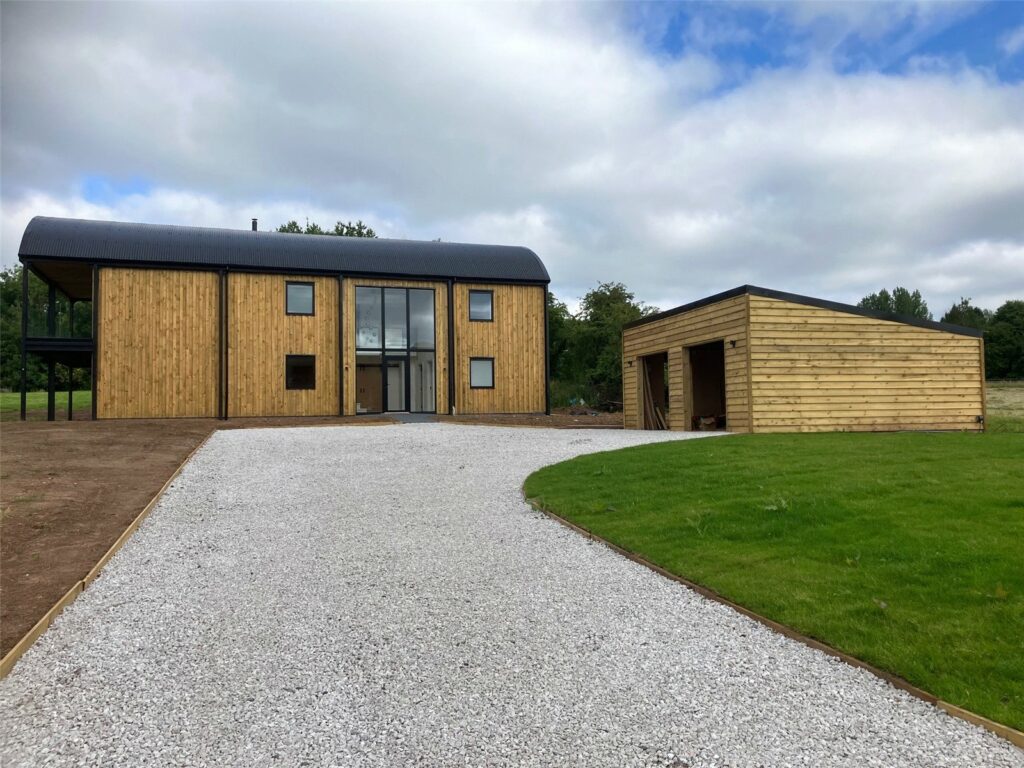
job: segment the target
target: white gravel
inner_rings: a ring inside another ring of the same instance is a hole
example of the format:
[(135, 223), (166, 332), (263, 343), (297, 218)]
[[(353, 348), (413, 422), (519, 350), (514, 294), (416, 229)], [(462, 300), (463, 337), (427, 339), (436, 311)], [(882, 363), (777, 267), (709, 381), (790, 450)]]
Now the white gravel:
[(396, 426), (222, 431), (216, 434), (179, 477), (145, 525), (0, 685), (0, 761), (5, 765), (455, 765), (632, 766), (1024, 766), (1024, 753), (980, 729), (958, 721), (863, 672), (794, 642), (584, 539), (526, 506), (519, 487), (531, 470), (573, 455), (686, 435), (607, 431), (568, 431), (421, 424)]

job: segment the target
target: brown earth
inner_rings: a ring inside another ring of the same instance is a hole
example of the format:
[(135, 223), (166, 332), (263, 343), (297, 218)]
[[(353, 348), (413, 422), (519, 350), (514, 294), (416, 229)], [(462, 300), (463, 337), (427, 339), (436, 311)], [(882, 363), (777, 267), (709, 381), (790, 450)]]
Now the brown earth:
[(299, 418), (235, 419), (225, 423), (209, 419), (191, 419), (28, 422), (4, 422), (0, 427), (0, 654), (6, 653), (65, 592), (82, 579), (164, 484), (185, 457), (215, 429), (353, 423), (391, 423), (385, 419)]
[[(76, 421), (39, 422), (40, 412), (30, 412), (28, 422), (6, 421), (0, 426), (0, 655), (7, 652), (76, 582), (82, 579), (148, 503), (188, 454), (215, 429), (356, 424), (389, 424), (394, 420), (383, 416), (233, 419), (225, 422), (208, 419), (119, 420), (90, 421), (88, 411), (76, 412)], [(585, 427), (622, 427), (620, 414), (572, 415), (565, 409), (550, 416), (536, 415), (438, 417), (439, 421), (510, 426)]]

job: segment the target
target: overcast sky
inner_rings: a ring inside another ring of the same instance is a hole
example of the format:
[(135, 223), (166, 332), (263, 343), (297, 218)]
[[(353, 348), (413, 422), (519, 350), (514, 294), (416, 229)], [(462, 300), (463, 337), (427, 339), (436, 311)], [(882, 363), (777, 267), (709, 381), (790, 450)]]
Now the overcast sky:
[(526, 245), (546, 261), (556, 295), (572, 303), (599, 281), (623, 281), (641, 300), (665, 308), (746, 283), (843, 301), (898, 284), (921, 289), (937, 317), (961, 295), (992, 309), (1007, 298), (1024, 298), (1024, 3), (822, 3), (645, 5), (641, 4), (72, 4), (2, 3), (2, 234), (2, 263), (13, 264), (24, 227), (34, 214), (246, 228), (254, 215), (267, 230), (291, 218), (321, 223), (362, 218), (382, 236)]

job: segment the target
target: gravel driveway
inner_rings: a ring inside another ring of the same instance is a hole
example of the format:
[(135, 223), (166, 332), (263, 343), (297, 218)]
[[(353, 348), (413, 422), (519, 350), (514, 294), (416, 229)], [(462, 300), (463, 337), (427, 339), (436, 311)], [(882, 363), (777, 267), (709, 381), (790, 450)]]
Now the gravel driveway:
[(580, 537), (524, 505), (519, 488), (529, 471), (569, 456), (686, 435), (608, 431), (574, 431), (419, 424), (395, 426), (222, 431), (216, 434), (181, 474), (141, 530), (0, 685), (0, 758), (4, 765), (397, 765), (952, 766), (1024, 766), (1024, 753), (987, 733), (948, 716), (863, 672), (802, 646)]

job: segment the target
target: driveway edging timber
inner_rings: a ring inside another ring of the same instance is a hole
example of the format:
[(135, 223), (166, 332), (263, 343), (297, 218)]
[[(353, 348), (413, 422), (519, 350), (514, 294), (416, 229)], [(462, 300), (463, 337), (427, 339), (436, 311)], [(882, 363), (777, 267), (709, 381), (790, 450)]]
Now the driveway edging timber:
[(69, 605), (91, 584), (98, 578), (103, 569), (136, 531), (153, 509), (171, 484), (179, 475), (187, 464), (218, 430), (214, 427), (198, 445), (194, 447), (146, 505), (87, 574), (70, 588), (11, 649), (0, 661), (0, 680), (9, 674), (20, 659), (44, 633), (60, 613)]

